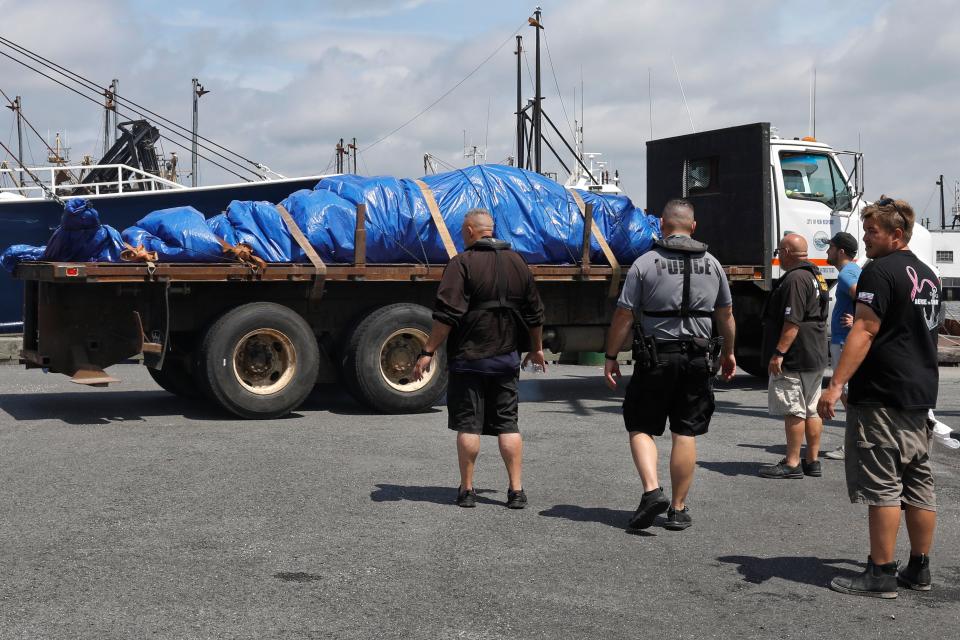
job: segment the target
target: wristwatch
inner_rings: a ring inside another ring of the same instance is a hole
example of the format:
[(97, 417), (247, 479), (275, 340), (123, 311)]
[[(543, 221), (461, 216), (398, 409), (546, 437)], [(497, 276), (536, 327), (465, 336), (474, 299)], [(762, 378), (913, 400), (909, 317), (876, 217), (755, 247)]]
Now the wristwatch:
[(427, 357), (431, 357), (431, 359), (434, 355), (434, 352), (429, 352), (425, 350), (421, 350), (419, 354), (418, 355), (418, 359), (425, 356)]
[(618, 360), (618, 356), (616, 355), (605, 354), (605, 359), (611, 361), (616, 361)]
[(780, 350), (775, 348), (774, 350), (774, 354), (782, 358), (786, 356), (786, 353), (781, 351)]

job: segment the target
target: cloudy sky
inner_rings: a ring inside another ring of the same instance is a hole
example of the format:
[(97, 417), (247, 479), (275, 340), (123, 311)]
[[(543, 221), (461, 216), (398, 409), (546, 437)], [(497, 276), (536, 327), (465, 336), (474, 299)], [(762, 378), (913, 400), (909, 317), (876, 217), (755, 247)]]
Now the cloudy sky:
[[(212, 92), (200, 100), (201, 134), (289, 176), (330, 172), (336, 139), (357, 137), (361, 151), (359, 173), (413, 177), (423, 174), (423, 153), (431, 153), (450, 165), (464, 166), (463, 139), (487, 148), (487, 161), (501, 162), (514, 153), (515, 63), (513, 34), (522, 33), (532, 69), (533, 31), (525, 24), (535, 5), (514, 0), (354, 0), (196, 1), (98, 0), (0, 0), (0, 35), (103, 85), (118, 77), (121, 94), (189, 128), (191, 78), (196, 77)], [(698, 2), (678, 0), (543, 0), (545, 109), (565, 131), (574, 117), (573, 95), (583, 80), (587, 149), (600, 152), (622, 175), (624, 188), (639, 205), (645, 203), (645, 143), (650, 137), (648, 74), (652, 75), (653, 136), (662, 138), (700, 130), (768, 120), (786, 137), (808, 135), (810, 70), (817, 67), (816, 137), (839, 148), (862, 149), (866, 157), (868, 198), (884, 192), (909, 199), (924, 217), (938, 217), (935, 177), (945, 173), (949, 208), (960, 167), (957, 126), (960, 97), (960, 7), (949, 1), (900, 2), (808, 0), (802, 3), (745, 0)], [(0, 90), (23, 97), (24, 114), (43, 133), (65, 131), (75, 159), (102, 151), (102, 112), (94, 105), (0, 55)], [(12, 116), (0, 112), (0, 139), (9, 146), (15, 139)], [(214, 166), (202, 163), (202, 182), (213, 183), (226, 177)], [(452, 92), (419, 117), (374, 146), (384, 136), (404, 124), (454, 87)], [(685, 110), (676, 74), (678, 70), (691, 114)], [(33, 139), (29, 147), (39, 160), (43, 143)]]

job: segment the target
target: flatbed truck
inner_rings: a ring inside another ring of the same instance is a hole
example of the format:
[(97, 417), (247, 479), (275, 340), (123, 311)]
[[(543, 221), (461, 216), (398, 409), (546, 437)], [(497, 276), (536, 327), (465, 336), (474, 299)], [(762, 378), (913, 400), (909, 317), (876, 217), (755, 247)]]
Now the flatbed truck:
[[(273, 418), (296, 409), (319, 383), (340, 381), (361, 403), (381, 412), (418, 412), (438, 402), (448, 382), (442, 353), (425, 379), (415, 382), (409, 374), (430, 330), (432, 305), (444, 265), (367, 264), (361, 249), (354, 264), (325, 265), (312, 258), (310, 264), (21, 263), (14, 275), (25, 282), (23, 363), (71, 376), (72, 382), (102, 386), (116, 381), (104, 369), (140, 354), (155, 382), (170, 392), (183, 397), (206, 397), (240, 418)], [(833, 282), (837, 272), (826, 264), (827, 241), (839, 229), (860, 236), (859, 212), (862, 208), (862, 157), (854, 153), (849, 176), (834, 149), (812, 140), (781, 140), (766, 122), (648, 142), (648, 210), (658, 212), (671, 197), (685, 197), (694, 203), (698, 225), (696, 235), (722, 263), (734, 296), (738, 365), (759, 376), (765, 369), (759, 357), (760, 315), (764, 296), (781, 272), (774, 250), (781, 235), (792, 231), (808, 237), (811, 258)], [(586, 207), (582, 257), (578, 264), (530, 266), (545, 306), (544, 346), (551, 351), (600, 352), (625, 270), (606, 248), (607, 264), (589, 264), (590, 234), (601, 241)], [(358, 209), (355, 247), (364, 247), (363, 204)], [(930, 241), (919, 224), (911, 246)]]

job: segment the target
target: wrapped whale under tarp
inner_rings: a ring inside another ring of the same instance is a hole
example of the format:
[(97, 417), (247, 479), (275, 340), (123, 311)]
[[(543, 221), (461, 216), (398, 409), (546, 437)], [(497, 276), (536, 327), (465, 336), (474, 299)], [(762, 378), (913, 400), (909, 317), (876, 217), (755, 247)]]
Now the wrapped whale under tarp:
[[(501, 165), (481, 165), (418, 179), (340, 175), (321, 180), (313, 189), (294, 192), (280, 203), (325, 263), (354, 263), (357, 205), (365, 205), (366, 261), (370, 263), (446, 263), (448, 251), (431, 214), (429, 198), (435, 200), (439, 214), (450, 231), (456, 251), (464, 250), (458, 231), (468, 210), (486, 208), (495, 220), (495, 236), (507, 242), (531, 264), (575, 264), (582, 255), (584, 218), (581, 206), (592, 205), (594, 223), (620, 264), (628, 264), (651, 247), (659, 231), (659, 219), (645, 214), (625, 196), (571, 190), (534, 172)], [(79, 237), (75, 246), (54, 239), (74, 223), (75, 209), (97, 214), (85, 201), (70, 200), (65, 209), (63, 221), (39, 259), (50, 261), (119, 261), (123, 243), (130, 246), (123, 259), (142, 259), (146, 255), (160, 262), (220, 262), (240, 247), (264, 262), (306, 262), (308, 258), (287, 227), (279, 207), (267, 202), (233, 201), (223, 213), (208, 219), (190, 206), (152, 212), (122, 232), (122, 244), (111, 227), (97, 224), (99, 236), (111, 239), (105, 246)], [(3, 252), (2, 263), (10, 271), (19, 260), (38, 260), (37, 248), (17, 244)], [(607, 262), (595, 233), (591, 235), (591, 261), (597, 265)]]

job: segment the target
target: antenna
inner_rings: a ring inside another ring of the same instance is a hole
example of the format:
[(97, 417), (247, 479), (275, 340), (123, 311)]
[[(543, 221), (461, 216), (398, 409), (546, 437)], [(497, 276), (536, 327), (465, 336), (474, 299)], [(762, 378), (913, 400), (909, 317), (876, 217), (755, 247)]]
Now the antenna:
[(652, 140), (654, 136), (653, 131), (653, 105), (652, 82), (652, 68), (648, 67), (648, 89), (649, 111), (649, 116), (650, 138)]
[(697, 133), (696, 127), (695, 127), (683, 87), (675, 57), (672, 56), (672, 59), (680, 90), (691, 127), (693, 133)]

